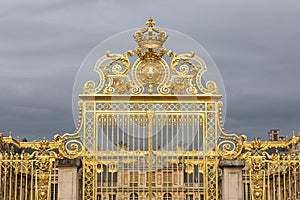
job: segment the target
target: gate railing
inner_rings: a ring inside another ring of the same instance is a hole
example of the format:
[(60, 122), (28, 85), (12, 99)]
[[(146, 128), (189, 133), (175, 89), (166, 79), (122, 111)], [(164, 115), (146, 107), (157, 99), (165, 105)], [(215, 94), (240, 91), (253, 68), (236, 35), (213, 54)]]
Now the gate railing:
[(220, 128), (220, 134), (217, 146), (217, 151), (221, 159), (230, 160), (242, 160), (245, 164), (241, 179), (244, 185), (244, 200), (260, 200), (264, 199), (271, 200), (284, 200), (291, 199), (295, 200), (300, 198), (300, 149), (299, 145), (300, 139), (300, 131), (297, 136), (293, 131), (292, 137), (274, 141), (263, 141), (259, 138), (256, 138), (252, 141), (247, 141), (247, 137), (245, 135), (241, 135), (226, 133), (223, 126), (222, 115), (222, 104), (221, 101), (218, 107), (219, 111), (219, 117), (218, 124)]
[(300, 165), (300, 155), (293, 152), (293, 144), (299, 142), (299, 137), (294, 137), (286, 141), (269, 141), (263, 142), (256, 138), (254, 141), (245, 143), (245, 152), (242, 154), (240, 159), (244, 159), (246, 162), (246, 166), (244, 170), (245, 180), (245, 185), (250, 184), (246, 188), (250, 189), (249, 194), (245, 193), (245, 199), (253, 199), (257, 200), (262, 199), (272, 199), (277, 200), (284, 199), (299, 199), (300, 185), (299, 179), (300, 171), (299, 167)]
[(4, 137), (0, 133), (0, 142), (1, 146), (0, 159), (0, 199), (11, 200), (51, 200), (57, 199), (57, 173), (56, 160), (64, 158), (74, 159), (82, 154), (82, 147), (80, 142), (76, 138), (75, 134), (66, 134), (62, 136), (55, 135), (52, 142), (45, 139), (45, 138), (38, 142), (35, 141), (31, 142), (20, 142), (12, 138), (11, 133), (9, 137)]
[(232, 160), (237, 159), (245, 162), (245, 166), (243, 170), (244, 198), (246, 200), (260, 200), (264, 199), (273, 200), (300, 199), (300, 154), (296, 151), (295, 146), (300, 142), (300, 135), (297, 136), (293, 135), (293, 137), (289, 139), (277, 141), (262, 141), (258, 138), (256, 138), (252, 141), (247, 141), (246, 136), (239, 136), (232, 134), (223, 133), (220, 137), (218, 148), (219, 155), (228, 160)]
[[(40, 141), (26, 142), (21, 142), (12, 138), (12, 136), (4, 137), (0, 133), (0, 148), (2, 152), (0, 154), (0, 199), (15, 200), (51, 200), (57, 199), (57, 183), (58, 185), (56, 160), (65, 158), (72, 159), (79, 157), (83, 157), (84, 178), (91, 177), (91, 184), (94, 180), (98, 166), (90, 165), (88, 157), (84, 151), (77, 132), (73, 134), (66, 134), (62, 136), (55, 135), (52, 141), (44, 139)], [(262, 141), (257, 138), (249, 142), (245, 136), (238, 136), (234, 134), (229, 134), (222, 132), (217, 150), (218, 154), (221, 158), (231, 160), (241, 160), (245, 162), (245, 166), (243, 170), (244, 194), (244, 199), (248, 200), (260, 200), (264, 199), (273, 200), (299, 199), (300, 185), (300, 155), (295, 147), (300, 142), (300, 135), (281, 141)], [(93, 191), (89, 199), (94, 199), (97, 189), (84, 184), (82, 189), (84, 192)], [(216, 170), (218, 170), (214, 168), (208, 169), (208, 173), (213, 172), (213, 178)], [(212, 159), (212, 166), (215, 166), (216, 159)], [(205, 199), (219, 199), (216, 197), (210, 197)], [(214, 190), (219, 188), (210, 187), (209, 189)], [(205, 162), (210, 163), (209, 157)], [(218, 180), (213, 180), (212, 185)], [(210, 186), (207, 182), (206, 186)]]

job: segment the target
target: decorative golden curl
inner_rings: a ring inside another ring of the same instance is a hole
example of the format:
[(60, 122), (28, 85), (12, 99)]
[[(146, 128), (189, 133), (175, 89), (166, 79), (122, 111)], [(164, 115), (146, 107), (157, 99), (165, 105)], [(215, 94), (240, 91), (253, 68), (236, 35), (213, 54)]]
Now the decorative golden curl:
[[(122, 55), (123, 54), (113, 54), (109, 51), (106, 51), (106, 55), (101, 57), (102, 58), (98, 59), (94, 67), (94, 71), (98, 73), (99, 77), (99, 82), (97, 86), (96, 85), (94, 81), (90, 80), (86, 82), (83, 88), (82, 94), (96, 94), (100, 92), (103, 88), (105, 84), (105, 80), (109, 79), (109, 76), (119, 76), (121, 77), (127, 74), (130, 70), (130, 61), (127, 56), (133, 56), (135, 52), (131, 51), (128, 51)], [(108, 75), (108, 73), (112, 73), (112, 75)], [(104, 65), (104, 63), (108, 63), (109, 64)]]
[[(105, 68), (109, 69), (111, 65), (112, 67), (112, 72), (116, 75), (124, 75), (128, 73), (130, 69), (130, 61), (128, 57), (128, 55), (133, 57), (134, 53), (133, 51), (128, 51), (123, 54), (124, 55), (118, 54), (111, 54), (111, 52), (110, 51), (106, 51), (106, 57), (111, 59), (112, 61), (108, 63), (105, 67)], [(118, 61), (121, 61), (122, 64), (118, 63)], [(122, 72), (122, 68), (124, 67), (124, 69)]]
[[(185, 72), (185, 74), (187, 74), (189, 70), (189, 68), (188, 65), (192, 65), (192, 62), (187, 62), (187, 61), (195, 56), (195, 52), (193, 51), (192, 50), (190, 54), (184, 54), (178, 55), (174, 52), (170, 50), (170, 51), (167, 52), (167, 54), (169, 57), (173, 57), (171, 63), (171, 68), (172, 72), (176, 75), (180, 75), (182, 73), (176, 69), (179, 65), (179, 68), (181, 68), (182, 64), (180, 64), (180, 61), (184, 61), (185, 65), (184, 63), (185, 68), (187, 67), (188, 69), (184, 69), (188, 71)], [(194, 69), (190, 71), (194, 73), (198, 71), (198, 69)]]
[(207, 81), (205, 87), (202, 83), (202, 78), (203, 74), (207, 71), (207, 67), (205, 62), (193, 52), (192, 50), (190, 54), (183, 54), (177, 55), (174, 51), (170, 51), (166, 54), (170, 57), (173, 57), (171, 63), (171, 69), (174, 75), (172, 78), (176, 78), (175, 77), (179, 78), (184, 78), (189, 80), (190, 84), (188, 88), (188, 93), (197, 94), (198, 92), (196, 88), (196, 86), (201, 93), (206, 94), (219, 94), (218, 88), (216, 83), (213, 81)]
[(226, 159), (234, 159), (239, 157), (242, 153), (242, 151), (244, 147), (244, 143), (247, 139), (248, 138), (244, 135), (239, 136), (235, 134), (231, 133), (231, 134), (225, 132), (223, 125), (222, 116), (222, 101), (218, 102), (218, 111), (219, 109), (218, 116), (218, 126), (220, 130), (221, 134), (221, 136), (219, 138), (220, 141), (217, 146), (217, 151), (220, 156)]
[(82, 155), (83, 146), (81, 142), (81, 141), (77, 140), (79, 139), (79, 136), (77, 136), (74, 134), (69, 134), (67, 133), (62, 136), (58, 135), (59, 134), (54, 135), (53, 140), (57, 145), (60, 156), (65, 158), (72, 159), (76, 158)]
[(84, 86), (82, 92), (82, 94), (86, 94), (95, 93), (95, 82), (90, 80), (91, 81), (87, 81)]
[(218, 138), (222, 140), (217, 146), (217, 151), (220, 156), (226, 159), (233, 159), (238, 157), (241, 155), (243, 148), (243, 143), (247, 138), (246, 136), (242, 135), (243, 136), (238, 136), (234, 134), (225, 134), (228, 136), (222, 136)]

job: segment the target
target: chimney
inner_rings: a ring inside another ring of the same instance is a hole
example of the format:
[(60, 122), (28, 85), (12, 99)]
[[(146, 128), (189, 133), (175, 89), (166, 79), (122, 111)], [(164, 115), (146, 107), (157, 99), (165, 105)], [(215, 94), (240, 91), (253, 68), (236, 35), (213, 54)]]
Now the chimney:
[(268, 132), (269, 138), (269, 140), (272, 141), (278, 141), (279, 139), (279, 134), (280, 130), (278, 129), (272, 129)]

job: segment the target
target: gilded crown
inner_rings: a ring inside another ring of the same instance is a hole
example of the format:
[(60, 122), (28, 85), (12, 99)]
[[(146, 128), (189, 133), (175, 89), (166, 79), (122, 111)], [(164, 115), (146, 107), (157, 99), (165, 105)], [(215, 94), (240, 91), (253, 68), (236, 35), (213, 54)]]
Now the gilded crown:
[(166, 32), (158, 28), (154, 28), (152, 27), (156, 24), (155, 23), (151, 17), (150, 17), (146, 23), (146, 26), (147, 24), (148, 28), (142, 28), (136, 31), (133, 35), (133, 36), (135, 40), (141, 48), (160, 48), (162, 47), (164, 42), (167, 40), (168, 36)]

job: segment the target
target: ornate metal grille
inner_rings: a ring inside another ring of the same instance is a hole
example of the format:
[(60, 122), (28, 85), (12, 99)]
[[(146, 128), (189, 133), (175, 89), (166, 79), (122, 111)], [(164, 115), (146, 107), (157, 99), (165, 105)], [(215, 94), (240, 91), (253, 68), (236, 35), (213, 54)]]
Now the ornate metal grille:
[[(58, 182), (57, 161), (64, 158), (69, 159), (81, 158), (82, 164), (82, 173), (80, 198), (84, 200), (157, 199), (183, 199), (218, 200), (222, 195), (219, 185), (222, 181), (219, 177), (219, 160), (241, 160), (245, 162), (244, 175), (244, 198), (253, 200), (272, 199), (299, 199), (300, 181), (300, 156), (294, 147), (299, 141), (299, 135), (283, 141), (270, 142), (257, 139), (248, 142), (246, 136), (226, 133), (222, 124), (222, 105), (217, 85), (212, 81), (202, 82), (202, 76), (206, 69), (205, 62), (193, 52), (179, 55), (172, 51), (167, 52), (163, 45), (168, 36), (163, 30), (154, 27), (154, 21), (150, 18), (146, 28), (142, 28), (134, 34), (134, 38), (138, 43), (138, 47), (133, 51), (128, 51), (123, 54), (113, 54), (108, 52), (95, 63), (95, 69), (100, 78), (98, 85), (89, 80), (84, 86), (79, 104), (80, 115), (77, 129), (72, 134), (54, 135), (52, 142), (45, 139), (38, 142), (17, 141), (10, 136), (5, 138), (0, 133), (0, 199), (15, 200), (57, 200), (57, 186)], [(129, 56), (138, 56), (131, 67)], [(166, 63), (165, 56), (171, 57), (171, 64)]]
[[(204, 136), (204, 113), (199, 113), (187, 112), (183, 113), (175, 112), (159, 112), (143, 111), (131, 113), (112, 113), (108, 111), (99, 113), (97, 118), (98, 148), (96, 159), (93, 162), (95, 167), (97, 180), (94, 184), (98, 194), (102, 196), (107, 196), (114, 193), (118, 197), (125, 197), (135, 192), (140, 196), (146, 197), (150, 193), (158, 197), (167, 192), (175, 198), (184, 198), (187, 192), (197, 193), (199, 197), (204, 194), (204, 185), (205, 179), (202, 177), (205, 172), (205, 152), (204, 145), (206, 140)], [(90, 178), (89, 174), (85, 182), (90, 182)]]

